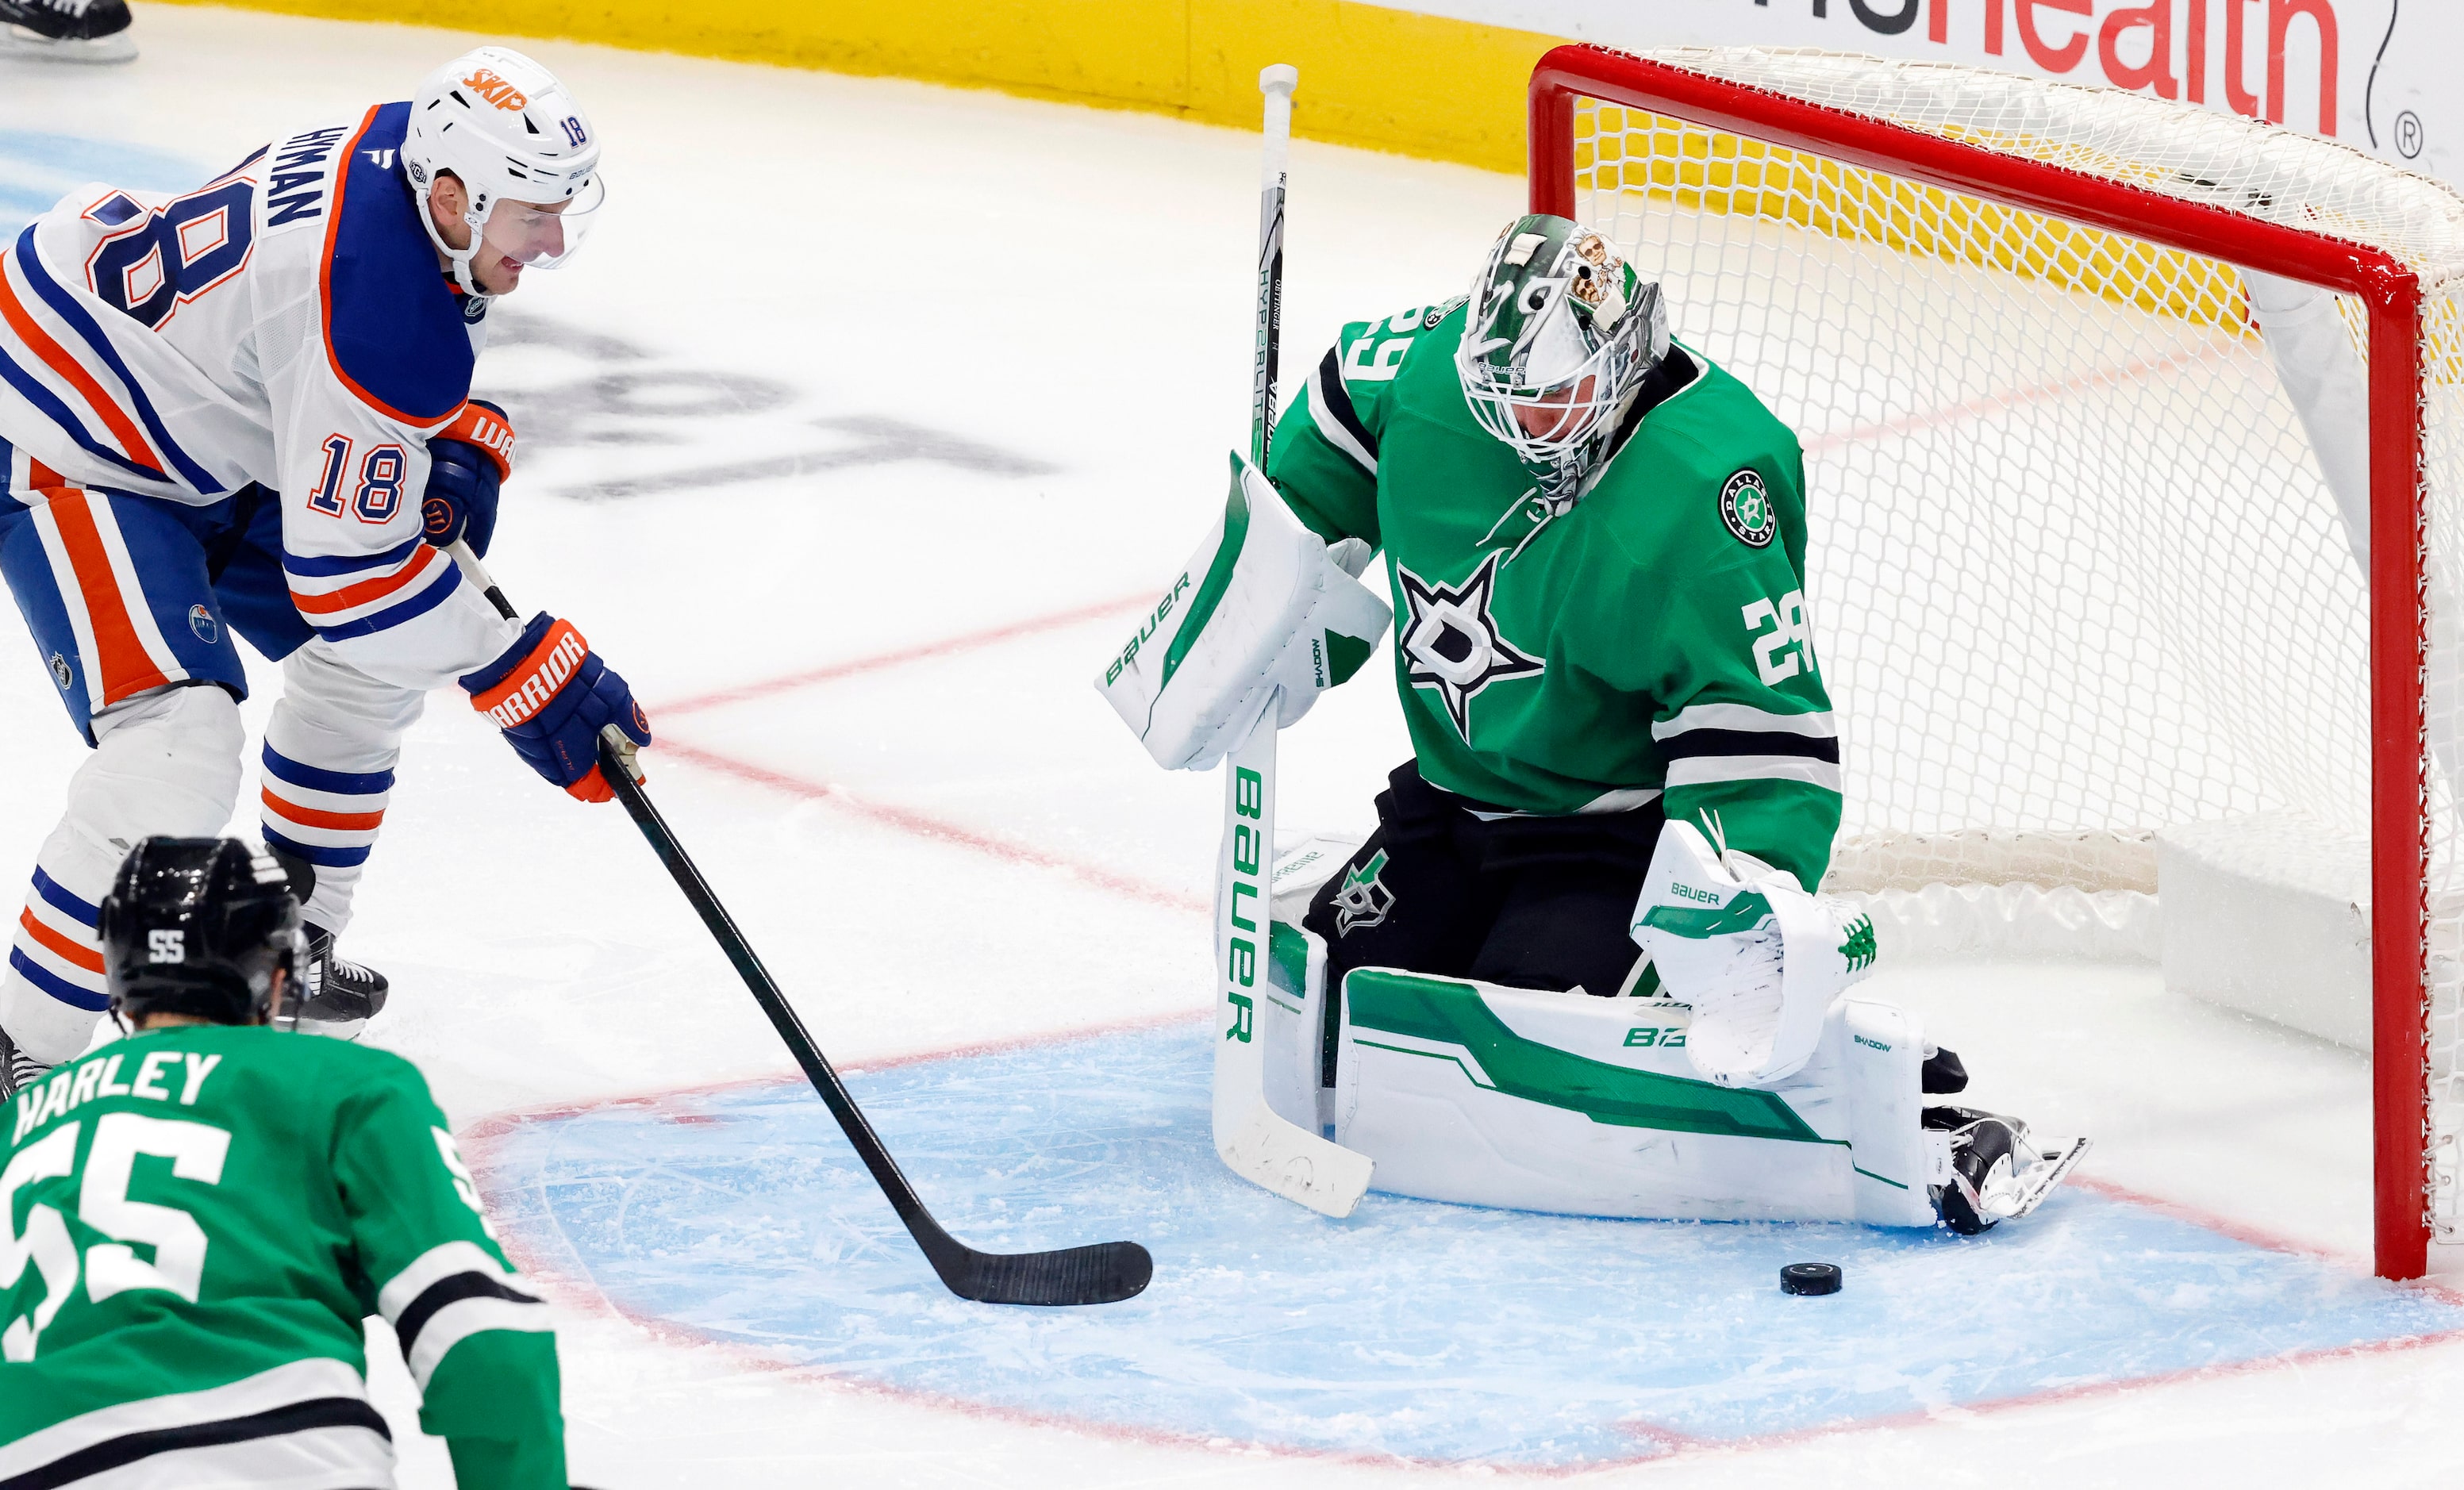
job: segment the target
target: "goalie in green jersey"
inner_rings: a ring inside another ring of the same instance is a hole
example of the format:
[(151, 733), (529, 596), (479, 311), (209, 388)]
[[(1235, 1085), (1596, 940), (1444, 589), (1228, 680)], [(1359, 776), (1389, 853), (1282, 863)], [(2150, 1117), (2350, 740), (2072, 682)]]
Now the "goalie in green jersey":
[[(2018, 1121), (1925, 1101), (1962, 1090), (1966, 1073), (1897, 1010), (1844, 997), (1877, 953), (1872, 924), (1847, 902), (1817, 893), (1842, 815), (1839, 741), (1808, 612), (1805, 465), (1797, 439), (1743, 383), (1671, 337), (1660, 285), (1644, 281), (1596, 234), (1568, 219), (1531, 214), (1500, 234), (1468, 296), (1347, 326), (1276, 427), (1266, 471), (1242, 473), (1203, 584), (1175, 589), (1098, 686), (1164, 765), (1211, 764), (1269, 696), (1288, 728), (1363, 649), (1366, 562), (1382, 550), (1390, 567), (1395, 674), (1414, 751), (1377, 799), (1378, 830), (1346, 859), (1321, 853), (1312, 891), (1257, 1019), (1271, 1037), (1279, 1002), (1312, 1024), (1314, 1112), (1268, 1058), (1266, 1101), (1287, 1121), (1373, 1154), (1379, 1188), (1446, 1198), (1609, 1214), (1854, 1218), (1976, 1231), (2034, 1208), (2083, 1147), (2042, 1150)], [(1273, 887), (1279, 909), (1295, 901), (1307, 877), (1288, 860)], [(1242, 641), (1282, 627), (1306, 646)], [(1636, 1147), (1635, 1128), (1691, 1136)]]
[(366, 1398), (363, 1318), (383, 1314), (424, 1397), (420, 1424), (447, 1439), (459, 1486), (561, 1490), (566, 1485), (557, 1356), (546, 1309), (507, 1263), (434, 1101), (412, 1065), (384, 1051), (279, 1030), (301, 971), (300, 911), (276, 863), (232, 840), (148, 838), (130, 853), (99, 915), (111, 1005), (132, 1034), (54, 1072), (0, 1108), (8, 1138), (0, 1199), (0, 1485), (187, 1484), (376, 1487), (394, 1483), (386, 1422)]

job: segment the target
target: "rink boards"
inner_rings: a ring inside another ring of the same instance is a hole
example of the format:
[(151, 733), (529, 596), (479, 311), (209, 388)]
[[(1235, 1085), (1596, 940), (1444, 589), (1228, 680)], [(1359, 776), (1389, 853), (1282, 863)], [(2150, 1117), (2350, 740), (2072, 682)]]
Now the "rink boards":
[[(1348, 1221), (1330, 1221), (1235, 1180), (1208, 1144), (1203, 1025), (1181, 1023), (916, 1061), (850, 1076), (850, 1086), (946, 1226), (978, 1247), (1025, 1250), (1129, 1236), (1155, 1252), (1156, 1282), (1140, 1299), (1105, 1308), (1044, 1311), (971, 1305), (943, 1292), (810, 1089), (784, 1080), (556, 1109), (492, 1121), (470, 1145), (509, 1246), (568, 1302), (601, 1298), (627, 1317), (855, 1384), (1111, 1435), (1391, 1461), (1559, 1468), (1620, 1461), (2420, 1343), (2464, 1331), (2464, 1304), (2106, 1192), (2065, 1190), (2027, 1223), (1973, 1238), (1826, 1225), (1645, 1223), (1482, 1210), (1372, 1194)], [(1782, 1296), (1776, 1272), (1797, 1260), (1841, 1263), (1847, 1288), (1829, 1299)]]

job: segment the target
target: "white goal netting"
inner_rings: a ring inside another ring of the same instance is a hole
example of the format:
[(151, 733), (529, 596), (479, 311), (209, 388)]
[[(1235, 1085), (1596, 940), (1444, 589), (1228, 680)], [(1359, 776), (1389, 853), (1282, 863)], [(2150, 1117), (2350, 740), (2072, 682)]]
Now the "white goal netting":
[[(2365, 866), (2371, 821), (2369, 610), (2363, 491), (2333, 491), (2254, 322), (2241, 274), (2227, 263), (1628, 106), (1583, 99), (1574, 119), (1575, 210), (1667, 288), (1675, 336), (1740, 377), (1798, 432), (1808, 452), (1810, 590), (1825, 678), (1840, 713), (1847, 813), (1833, 887), (1876, 889), (1966, 883), (2154, 890), (2158, 834), (2237, 820), (2290, 826)], [(2464, 592), (2464, 198), (2346, 148), (2244, 120), (2147, 99), (1936, 64), (1745, 49), (1652, 53), (1654, 61), (2282, 226), (2381, 249), (2415, 272), (2426, 293), (2419, 407), (2425, 449), (2427, 616), (2382, 618), (2431, 636), (2428, 750), (2464, 769), (2447, 599)], [(2434, 1225), (2451, 1238), (2459, 1218), (2453, 1150), (2463, 1103), (2454, 952), (2464, 921), (2456, 780), (2428, 771), (2430, 1028)], [(2342, 299), (2352, 349), (2366, 358), (2363, 306)]]

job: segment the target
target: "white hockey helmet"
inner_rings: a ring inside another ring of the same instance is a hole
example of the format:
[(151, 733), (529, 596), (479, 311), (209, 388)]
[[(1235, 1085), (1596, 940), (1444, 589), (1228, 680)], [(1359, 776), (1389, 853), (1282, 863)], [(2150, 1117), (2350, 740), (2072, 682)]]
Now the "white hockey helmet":
[[(569, 203), (560, 214), (538, 213), (521, 234), (503, 233), (492, 248), (530, 267), (554, 268), (572, 258), (605, 195), (598, 171), (600, 146), (585, 116), (561, 83), (541, 65), (510, 48), (482, 47), (451, 61), (423, 80), (415, 95), (402, 154), (424, 225), (465, 293), (483, 294), (471, 274), (491, 216), (503, 201), (544, 207)], [(457, 250), (447, 244), (427, 206), (433, 181), (449, 172), (460, 180), (469, 198), (464, 219), (472, 231), (470, 247)]]

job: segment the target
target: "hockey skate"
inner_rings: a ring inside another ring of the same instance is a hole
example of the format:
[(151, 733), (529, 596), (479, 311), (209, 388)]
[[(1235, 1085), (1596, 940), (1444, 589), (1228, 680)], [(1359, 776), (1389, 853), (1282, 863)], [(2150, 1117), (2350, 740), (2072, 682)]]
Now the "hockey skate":
[(40, 1080), (52, 1067), (36, 1062), (19, 1050), (4, 1029), (0, 1029), (0, 1102), (5, 1102)]
[(306, 986), (303, 996), (291, 1006), (291, 1015), (300, 1032), (356, 1041), (368, 1021), (385, 1007), (390, 985), (382, 974), (336, 955), (334, 934), (313, 926), (306, 928)]
[(116, 63), (133, 59), (137, 53), (130, 34), (131, 15), (124, 0), (0, 0), (0, 57), (18, 56), (84, 63)]
[(1959, 1235), (1977, 1235), (2005, 1220), (2026, 1216), (2070, 1172), (2090, 1146), (2085, 1138), (2045, 1143), (2035, 1139), (2024, 1123), (2014, 1118), (1957, 1107), (1933, 1107), (1923, 1111), (1924, 1128), (1951, 1133), (1952, 1183), (1930, 1187), (1944, 1224)]

